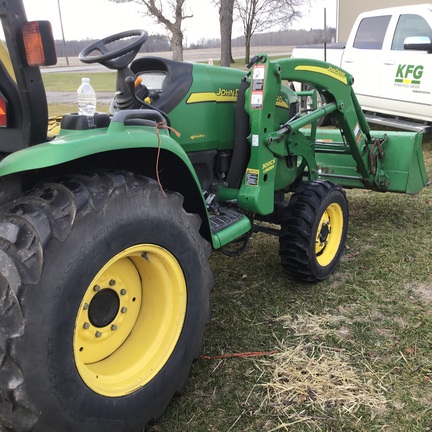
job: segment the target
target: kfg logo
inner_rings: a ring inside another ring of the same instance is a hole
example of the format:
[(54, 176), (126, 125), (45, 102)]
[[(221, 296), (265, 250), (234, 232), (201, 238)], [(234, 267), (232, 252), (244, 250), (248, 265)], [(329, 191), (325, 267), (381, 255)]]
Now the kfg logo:
[(400, 64), (397, 69), (396, 78), (407, 79), (405, 78), (411, 77), (417, 80), (420, 80), (423, 74), (424, 68), (422, 65), (414, 66), (416, 65), (404, 65)]

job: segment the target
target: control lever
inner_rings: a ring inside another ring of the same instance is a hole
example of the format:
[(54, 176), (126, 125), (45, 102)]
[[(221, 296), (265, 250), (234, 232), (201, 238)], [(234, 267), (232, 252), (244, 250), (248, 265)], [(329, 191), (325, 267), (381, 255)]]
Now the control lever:
[[(166, 121), (168, 126), (170, 126), (170, 121), (168, 116), (165, 112), (150, 104), (146, 102), (142, 99), (137, 96), (135, 92), (135, 80), (133, 76), (127, 76), (125, 79), (125, 83), (133, 98), (141, 105), (149, 109), (154, 110), (158, 112), (164, 117)], [(146, 98), (149, 93), (147, 87), (146, 88)]]

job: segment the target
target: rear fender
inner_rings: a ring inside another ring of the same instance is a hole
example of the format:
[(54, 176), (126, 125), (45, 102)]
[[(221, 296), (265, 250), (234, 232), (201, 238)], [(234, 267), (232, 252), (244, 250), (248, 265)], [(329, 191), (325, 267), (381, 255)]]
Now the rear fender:
[(180, 192), (184, 197), (184, 207), (189, 212), (199, 214), (202, 220), (201, 233), (207, 240), (211, 241), (211, 236), (207, 210), (198, 178), (194, 168), (187, 155), (179, 144), (171, 138), (167, 130), (158, 130), (153, 126), (126, 126), (122, 123), (111, 122), (110, 127), (83, 131), (62, 130), (58, 138), (51, 141), (16, 152), (5, 158), (0, 164), (0, 206), (6, 199), (8, 194), (7, 190), (16, 190), (19, 183), (21, 190), (27, 190), (41, 179), (81, 171), (88, 171), (104, 169), (118, 169), (132, 171), (156, 179), (158, 170), (161, 188)]

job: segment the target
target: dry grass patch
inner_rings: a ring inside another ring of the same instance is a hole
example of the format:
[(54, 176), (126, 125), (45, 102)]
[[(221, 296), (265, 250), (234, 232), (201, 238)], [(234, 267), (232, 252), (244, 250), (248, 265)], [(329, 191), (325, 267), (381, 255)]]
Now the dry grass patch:
[(386, 390), (380, 382), (380, 378), (373, 372), (373, 368), (361, 354), (353, 356), (353, 353), (339, 348), (330, 346), (323, 339), (329, 336), (345, 337), (350, 334), (347, 318), (340, 316), (333, 316), (328, 314), (317, 316), (308, 313), (303, 316), (283, 316), (279, 320), (298, 340), (294, 343), (286, 341), (280, 343), (280, 352), (268, 360), (263, 360), (259, 364), (264, 373), (269, 373), (271, 377), (270, 381), (262, 386), (267, 390), (260, 409), (272, 408), (281, 422), (271, 431), (286, 430), (295, 424), (303, 423), (313, 430), (319, 430), (320, 419), (330, 416), (344, 420), (348, 415), (354, 424), (360, 421), (365, 412), (372, 418), (386, 413), (388, 402), (385, 395)]
[(410, 283), (407, 288), (411, 290), (423, 301), (430, 303), (432, 302), (432, 285), (430, 284), (422, 283), (419, 282), (415, 283)]

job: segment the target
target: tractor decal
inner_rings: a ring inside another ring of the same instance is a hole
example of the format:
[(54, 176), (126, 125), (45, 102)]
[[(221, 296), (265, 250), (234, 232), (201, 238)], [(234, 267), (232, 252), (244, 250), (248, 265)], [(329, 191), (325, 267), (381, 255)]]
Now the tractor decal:
[(345, 84), (346, 86), (348, 83), (347, 78), (345, 72), (344, 72), (337, 68), (333, 66), (329, 65), (327, 68), (314, 66), (312, 66), (300, 65), (295, 67), (296, 72), (297, 71), (306, 71), (315, 72), (320, 74), (327, 75)]
[[(238, 95), (238, 89), (223, 89), (221, 87), (217, 93), (213, 92), (203, 92), (191, 93), (186, 102), (188, 104), (192, 104), (209, 102), (224, 103), (235, 103), (237, 99)], [(289, 109), (288, 102), (284, 101), (282, 96), (277, 96), (276, 106), (280, 108)]]
[(214, 92), (204, 92), (192, 93), (189, 97), (186, 102), (187, 104), (202, 103), (206, 102), (229, 103), (235, 103), (237, 99), (238, 89), (231, 90), (225, 89), (219, 89), (218, 93)]

